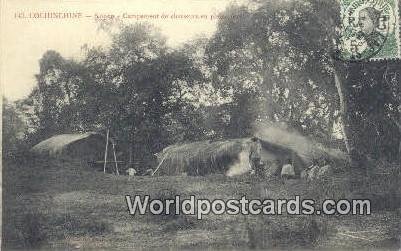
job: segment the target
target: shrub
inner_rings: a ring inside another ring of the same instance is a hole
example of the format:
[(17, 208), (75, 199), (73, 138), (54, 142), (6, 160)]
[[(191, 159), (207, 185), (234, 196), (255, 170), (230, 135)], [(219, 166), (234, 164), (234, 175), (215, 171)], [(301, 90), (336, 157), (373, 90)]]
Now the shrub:
[(53, 225), (59, 228), (63, 234), (74, 235), (83, 235), (96, 236), (103, 235), (112, 231), (111, 226), (107, 223), (103, 221), (95, 219), (88, 219), (83, 217), (75, 216), (68, 213), (60, 215), (54, 220)]
[[(196, 219), (190, 216), (182, 214), (177, 215), (174, 213), (177, 205), (172, 204), (170, 208), (170, 213), (167, 215), (165, 207), (163, 211), (160, 215), (152, 215), (152, 219), (158, 221), (162, 221), (165, 228), (170, 231), (183, 230), (192, 228), (195, 224)], [(175, 200), (175, 195), (182, 195), (174, 188), (170, 187), (159, 191), (150, 199), (157, 199), (161, 201), (171, 200)]]
[(86, 232), (90, 235), (93, 236), (105, 235), (103, 234), (109, 233), (112, 231), (110, 225), (103, 221), (90, 221), (82, 225), (82, 229), (87, 231)]
[(269, 248), (278, 248), (291, 247), (308, 248), (312, 247), (319, 242), (319, 240), (325, 239), (329, 233), (327, 225), (323, 222), (318, 220), (314, 217), (308, 216), (303, 217), (299, 216), (287, 216), (289, 217), (279, 216), (283, 218), (273, 217), (274, 218), (260, 217), (257, 223), (248, 224), (247, 228), (248, 236), (248, 247), (260, 249)]
[(41, 214), (34, 212), (23, 215), (19, 224), (16, 224), (16, 229), (19, 241), (22, 243), (25, 248), (36, 248), (40, 246), (47, 239), (47, 235), (44, 226), (46, 225), (45, 222), (46, 218)]

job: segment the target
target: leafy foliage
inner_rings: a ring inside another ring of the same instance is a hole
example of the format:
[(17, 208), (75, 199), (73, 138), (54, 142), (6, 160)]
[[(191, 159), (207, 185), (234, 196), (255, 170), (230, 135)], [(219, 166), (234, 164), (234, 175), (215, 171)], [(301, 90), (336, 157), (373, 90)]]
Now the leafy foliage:
[[(17, 107), (27, 119), (27, 138), (31, 145), (57, 133), (110, 130), (124, 154), (124, 159), (130, 162), (135, 159), (141, 169), (153, 164), (153, 155), (168, 145), (180, 142), (200, 140), (245, 137), (255, 133), (254, 123), (262, 121), (284, 122), (304, 134), (313, 136), (327, 142), (341, 136), (338, 129), (342, 125), (347, 126), (351, 137), (361, 154), (396, 159), (401, 149), (399, 63), (390, 64), (366, 62), (349, 64), (343, 64), (344, 93), (339, 92), (334, 80), (336, 44), (339, 34), (339, 3), (320, 0), (270, 1), (265, 2), (253, 1), (253, 5), (245, 6), (231, 5), (222, 14), (225, 18), (220, 19), (215, 34), (210, 38), (198, 37), (176, 49), (168, 47), (165, 39), (155, 27), (145, 23), (130, 25), (101, 23), (100, 28), (108, 32), (111, 38), (111, 45), (103, 47), (85, 48), (84, 59), (77, 61), (63, 58), (57, 51), (47, 51), (40, 61), (40, 72), (36, 75), (37, 85), (28, 98), (18, 102)], [(344, 99), (348, 107), (346, 114), (342, 112), (340, 98)]]

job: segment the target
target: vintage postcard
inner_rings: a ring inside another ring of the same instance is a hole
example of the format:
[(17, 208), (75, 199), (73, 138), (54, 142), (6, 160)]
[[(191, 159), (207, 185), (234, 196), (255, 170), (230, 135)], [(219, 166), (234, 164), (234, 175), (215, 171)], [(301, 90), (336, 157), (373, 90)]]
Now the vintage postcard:
[(401, 103), (400, 0), (124, 0), (120, 1), (102, 0), (0, 0), (0, 76), (2, 99), (2, 191), (1, 250), (174, 250), (178, 249), (239, 250), (401, 250)]

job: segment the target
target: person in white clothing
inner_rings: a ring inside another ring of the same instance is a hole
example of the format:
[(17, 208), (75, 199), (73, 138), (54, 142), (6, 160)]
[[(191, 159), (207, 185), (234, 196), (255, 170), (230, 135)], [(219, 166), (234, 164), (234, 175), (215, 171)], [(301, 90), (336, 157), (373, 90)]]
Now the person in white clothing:
[(128, 168), (126, 172), (128, 173), (128, 179), (129, 181), (131, 177), (136, 175), (137, 171), (133, 168)]
[(288, 159), (286, 164), (283, 165), (281, 172), (281, 178), (285, 180), (286, 179), (296, 178), (295, 177), (295, 172), (293, 164), (292, 159)]

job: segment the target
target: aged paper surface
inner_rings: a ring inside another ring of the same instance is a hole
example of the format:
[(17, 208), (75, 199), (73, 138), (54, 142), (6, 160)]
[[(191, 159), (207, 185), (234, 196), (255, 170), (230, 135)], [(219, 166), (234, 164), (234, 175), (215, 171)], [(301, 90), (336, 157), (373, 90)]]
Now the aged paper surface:
[(398, 250), (401, 246), (401, 82), (399, 0), (236, 0), (165, 0), (87, 1), (1, 0), (0, 73), (2, 100), (2, 190), (1, 249), (6, 250), (60, 250), (83, 249), (118, 250), (155, 249), (319, 249), (359, 249)]

